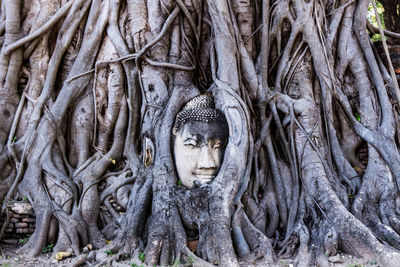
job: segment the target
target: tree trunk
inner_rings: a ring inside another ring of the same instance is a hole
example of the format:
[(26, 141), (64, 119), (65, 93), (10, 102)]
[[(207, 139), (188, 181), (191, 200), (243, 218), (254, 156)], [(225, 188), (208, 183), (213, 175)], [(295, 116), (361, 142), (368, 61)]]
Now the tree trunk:
[[(36, 212), (36, 230), (21, 251), (33, 256), (40, 254), (45, 245), (55, 243), (54, 252), (71, 251), (82, 262), (108, 264), (129, 256), (135, 262), (143, 261), (149, 265), (191, 264), (228, 266), (265, 265), (276, 262), (277, 256), (293, 257), (299, 266), (328, 265), (328, 257), (341, 251), (372, 260), (383, 266), (395, 266), (400, 260), (399, 188), (400, 184), (399, 111), (389, 76), (373, 51), (366, 29), (368, 1), (210, 0), (175, 1), (165, 0), (19, 1), (1, 1), (0, 31), (2, 48), (0, 56), (0, 193), (3, 214), (9, 200), (27, 197)], [(205, 92), (212, 95), (217, 109), (223, 113), (227, 121), (229, 136), (220, 169), (212, 182), (190, 189), (180, 183), (172, 150), (174, 119), (189, 100)], [(368, 147), (367, 159), (360, 159), (358, 152), (361, 147)], [(90, 243), (95, 250), (88, 254), (82, 254)], [(106, 258), (105, 250), (116, 254)]]

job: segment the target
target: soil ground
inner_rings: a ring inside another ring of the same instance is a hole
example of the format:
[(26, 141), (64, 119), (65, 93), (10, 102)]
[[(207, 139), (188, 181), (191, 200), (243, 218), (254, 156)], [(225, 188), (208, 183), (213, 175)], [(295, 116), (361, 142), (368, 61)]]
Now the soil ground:
[[(0, 259), (0, 267), (12, 267), (21, 266), (26, 267), (49, 266), (70, 266), (73, 258), (68, 258), (58, 261), (55, 259), (54, 255), (50, 252), (42, 254), (36, 257), (27, 257), (23, 255), (16, 253), (19, 246), (15, 245), (5, 245), (1, 244), (0, 247), (1, 256)], [(378, 265), (373, 261), (366, 261), (362, 259), (357, 258), (353, 256), (340, 253), (334, 256), (329, 257), (330, 266), (337, 267), (377, 267)], [(278, 259), (277, 263), (270, 267), (294, 267), (293, 259)], [(133, 264), (133, 261), (126, 260), (118, 263), (118, 266), (128, 266), (145, 267), (145, 264)]]

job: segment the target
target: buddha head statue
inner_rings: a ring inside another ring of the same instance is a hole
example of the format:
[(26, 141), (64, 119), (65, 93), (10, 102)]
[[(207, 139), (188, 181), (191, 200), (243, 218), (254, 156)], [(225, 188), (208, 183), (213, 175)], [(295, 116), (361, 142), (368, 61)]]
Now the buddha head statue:
[(178, 176), (183, 186), (190, 189), (210, 183), (217, 175), (222, 164), (226, 145), (228, 140), (228, 126), (224, 114), (219, 110), (215, 109), (215, 105), (214, 100), (211, 94), (206, 93), (195, 97), (189, 101), (177, 115), (173, 129), (173, 151), (175, 164)]

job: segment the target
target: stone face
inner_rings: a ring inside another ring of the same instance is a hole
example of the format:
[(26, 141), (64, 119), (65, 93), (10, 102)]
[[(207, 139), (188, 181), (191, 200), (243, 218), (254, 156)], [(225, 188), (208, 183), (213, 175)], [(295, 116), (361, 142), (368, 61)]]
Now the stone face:
[(174, 136), (173, 143), (173, 150), (175, 164), (178, 176), (182, 185), (189, 189), (211, 183), (218, 173), (223, 161), (223, 157), (228, 137), (228, 126), (223, 113), (215, 108), (213, 97), (209, 94), (204, 94), (194, 98), (188, 102), (182, 110), (177, 114), (172, 132)]
[(176, 135), (174, 142), (174, 155), (175, 163), (179, 178), (184, 186), (188, 188), (191, 188), (209, 183), (213, 180), (218, 173), (223, 160), (224, 146), (223, 136), (220, 133), (222, 132), (217, 122), (213, 122), (209, 123), (205, 122), (193, 121), (185, 124)]

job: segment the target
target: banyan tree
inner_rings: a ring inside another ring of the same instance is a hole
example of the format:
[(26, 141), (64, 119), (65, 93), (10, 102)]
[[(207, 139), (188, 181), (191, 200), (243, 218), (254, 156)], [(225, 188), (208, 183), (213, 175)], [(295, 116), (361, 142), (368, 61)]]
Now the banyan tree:
[[(340, 251), (377, 262), (383, 266), (396, 266), (400, 261), (400, 125), (399, 108), (400, 92), (392, 69), (385, 66), (368, 35), (383, 29), (367, 22), (368, 1), (355, 0), (71, 0), (2, 0), (1, 4), (0, 27), (0, 192), (2, 218), (7, 218), (7, 204), (11, 199), (27, 198), (36, 214), (36, 230), (20, 251), (35, 257), (47, 244), (55, 244), (53, 252), (70, 251), (83, 263), (111, 263), (126, 257), (141, 258), (149, 265), (191, 264), (228, 266), (273, 264), (278, 257), (291, 257), (301, 266), (328, 264), (327, 257)], [(200, 173), (179, 171), (179, 163), (185, 168), (211, 153), (214, 157), (208, 172)], [(197, 130), (196, 138), (181, 145), (198, 153), (199, 157), (177, 153), (181, 136)], [(366, 160), (360, 161), (359, 149), (368, 150)], [(113, 256), (104, 258), (104, 250), (113, 251)], [(94, 249), (88, 255), (82, 251), (90, 245)], [(195, 248), (187, 246), (190, 240), (197, 240)], [(219, 134), (214, 141), (207, 137), (214, 133)]]

